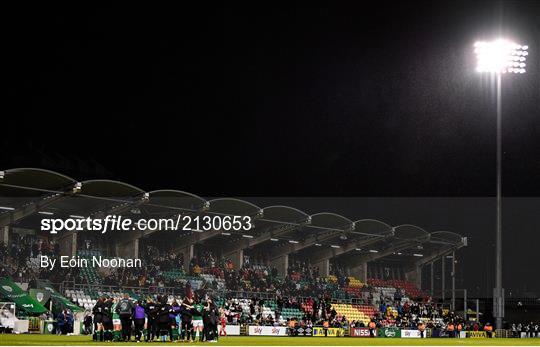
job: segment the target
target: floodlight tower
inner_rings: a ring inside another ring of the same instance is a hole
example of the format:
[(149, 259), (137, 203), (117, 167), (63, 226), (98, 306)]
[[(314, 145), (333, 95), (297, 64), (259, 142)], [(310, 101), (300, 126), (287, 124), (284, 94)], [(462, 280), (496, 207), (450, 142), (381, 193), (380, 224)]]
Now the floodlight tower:
[(528, 54), (528, 46), (518, 44), (500, 38), (490, 42), (481, 41), (474, 44), (474, 50), (477, 57), (477, 72), (495, 75), (496, 79), (496, 101), (497, 123), (497, 188), (496, 209), (497, 213), (496, 222), (496, 284), (493, 294), (493, 312), (496, 319), (496, 329), (502, 329), (502, 320), (504, 316), (504, 292), (502, 286), (502, 239), (501, 216), (501, 187), (502, 135), (501, 131), (502, 119), (501, 96), (502, 75), (507, 73), (522, 74), (526, 72), (526, 58)]

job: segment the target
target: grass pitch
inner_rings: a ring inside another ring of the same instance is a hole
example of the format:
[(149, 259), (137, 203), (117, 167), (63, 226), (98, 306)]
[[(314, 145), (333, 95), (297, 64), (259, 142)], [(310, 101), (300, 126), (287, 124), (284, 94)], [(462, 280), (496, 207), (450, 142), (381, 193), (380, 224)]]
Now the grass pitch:
[(133, 342), (129, 344), (120, 342), (110, 343), (97, 343), (92, 341), (90, 336), (67, 336), (28, 334), (17, 335), (13, 334), (1, 334), (0, 339), (0, 345), (31, 345), (54, 346), (69, 346), (84, 345), (91, 346), (116, 345), (125, 346), (134, 345), (138, 346), (145, 345), (155, 346), (164, 345), (182, 345), (195, 346), (199, 345), (214, 346), (540, 346), (540, 338), (532, 339), (504, 339), (500, 338), (484, 339), (459, 339), (439, 338), (417, 339), (393, 338), (380, 338), (320, 337), (258, 337), (241, 336), (221, 337), (218, 343), (190, 343), (174, 342), (160, 343), (156, 342), (150, 343), (137, 343)]

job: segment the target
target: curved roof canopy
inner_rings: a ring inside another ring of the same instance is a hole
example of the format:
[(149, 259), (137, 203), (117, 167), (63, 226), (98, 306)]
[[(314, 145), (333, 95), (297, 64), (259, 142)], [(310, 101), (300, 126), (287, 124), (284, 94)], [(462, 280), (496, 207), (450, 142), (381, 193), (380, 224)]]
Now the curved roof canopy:
[[(385, 257), (392, 255), (392, 249), (404, 254), (408, 251), (435, 254), (466, 244), (466, 239), (457, 233), (446, 231), (437, 231), (430, 233), (418, 226), (405, 224), (393, 227), (382, 221), (371, 219), (353, 221), (339, 214), (324, 212), (310, 215), (293, 207), (278, 205), (268, 206), (263, 209), (251, 202), (234, 198), (218, 198), (209, 201), (192, 193), (171, 189), (155, 190), (148, 193), (139, 188), (124, 182), (100, 179), (83, 181), (79, 188), (75, 179), (56, 172), (35, 168), (18, 168), (5, 171), (0, 183), (0, 221), (31, 228), (39, 224), (39, 213), (53, 214), (60, 217), (73, 216), (94, 216), (106, 213), (163, 216), (184, 213), (249, 216), (253, 218), (252, 230), (226, 233), (215, 230), (213, 234), (205, 239), (218, 246), (238, 246), (240, 240), (252, 247), (258, 246), (264, 249), (268, 247), (278, 248), (287, 245), (294, 248), (293, 252), (309, 255), (326, 247), (341, 250), (343, 255), (350, 250), (375, 254)], [(178, 237), (193, 237), (188, 233), (178, 233)], [(11, 219), (16, 210), (21, 218)]]
[(351, 220), (341, 215), (327, 212), (324, 212), (311, 215), (311, 226), (332, 229), (336, 229), (336, 231), (349, 231), (354, 229), (354, 222)]
[(208, 212), (213, 213), (231, 215), (259, 215), (263, 212), (261, 208), (249, 202), (242, 200), (234, 198), (217, 198), (209, 201), (209, 207)]
[(277, 221), (281, 222), (290, 223), (302, 223), (309, 222), (311, 219), (309, 215), (302, 211), (292, 207), (278, 205), (280, 206), (270, 206), (263, 208), (263, 215), (265, 220)]
[(123, 182), (111, 180), (90, 180), (82, 182), (81, 196), (82, 195), (93, 197), (98, 197), (123, 199), (127, 199), (142, 195), (145, 192), (139, 188)]
[(149, 193), (149, 199), (147, 205), (164, 208), (184, 210), (191, 210), (194, 212), (199, 210), (206, 206), (207, 202), (206, 200), (194, 194), (178, 190), (156, 190)]
[(50, 195), (54, 193), (62, 193), (74, 186), (77, 182), (73, 179), (67, 176), (48, 170), (32, 168), (19, 168), (4, 171), (4, 177), (0, 182), (0, 195), (4, 198), (11, 198), (15, 199), (22, 198), (26, 198), (41, 197), (46, 195)]

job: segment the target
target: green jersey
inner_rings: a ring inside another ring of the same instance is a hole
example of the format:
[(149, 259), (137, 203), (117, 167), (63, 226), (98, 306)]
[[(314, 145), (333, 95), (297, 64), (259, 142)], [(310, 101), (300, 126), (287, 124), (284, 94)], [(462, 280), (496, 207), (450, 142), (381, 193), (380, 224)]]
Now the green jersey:
[[(202, 314), (202, 312), (204, 309), (204, 305), (200, 304), (195, 304), (192, 306), (196, 309), (195, 310)], [(196, 314), (194, 315), (193, 316), (193, 320), (202, 320), (202, 315)]]

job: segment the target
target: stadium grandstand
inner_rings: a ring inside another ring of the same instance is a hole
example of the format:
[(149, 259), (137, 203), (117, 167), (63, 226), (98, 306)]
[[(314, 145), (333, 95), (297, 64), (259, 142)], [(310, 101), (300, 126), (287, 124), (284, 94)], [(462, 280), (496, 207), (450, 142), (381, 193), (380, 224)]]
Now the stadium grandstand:
[[(433, 264), (456, 253), (467, 244), (467, 238), (452, 231), (428, 231), (410, 224), (392, 226), (382, 221), (367, 219), (353, 220), (332, 212), (322, 212), (309, 215), (293, 207), (285, 206), (259, 207), (250, 202), (234, 198), (205, 199), (194, 194), (176, 190), (158, 190), (146, 192), (127, 183), (108, 180), (90, 180), (81, 182), (56, 172), (33, 168), (19, 168), (0, 171), (0, 223), (1, 237), (0, 258), (1, 300), (15, 302), (17, 317), (45, 320), (66, 310), (73, 314), (74, 325), (88, 315), (101, 297), (120, 300), (125, 293), (135, 300), (157, 300), (158, 296), (167, 298), (167, 302), (180, 301), (187, 295), (199, 298), (211, 297), (222, 310), (228, 325), (242, 327), (241, 333), (249, 334), (249, 325), (294, 327), (313, 328), (327, 323), (337, 329), (364, 328), (374, 321), (378, 328), (409, 327), (424, 323), (433, 331), (443, 330), (450, 324), (461, 324), (471, 329), (479, 323), (479, 312), (456, 303), (456, 287), (452, 287), (449, 296), (433, 297)], [(249, 216), (252, 222), (248, 230), (213, 228), (209, 230), (184, 230), (182, 223), (173, 230), (138, 229), (127, 232), (109, 232), (102, 234), (88, 230), (60, 231), (56, 234), (41, 230), (42, 218), (74, 219), (81, 218), (99, 219), (111, 215), (137, 220), (175, 217), (179, 216)], [(141, 260), (141, 267), (101, 268), (95, 266), (46, 269), (39, 265), (41, 256), (55, 257), (64, 256), (88, 259), (99, 257), (111, 260), (129, 258)], [(447, 269), (449, 276), (455, 276), (455, 270)]]

